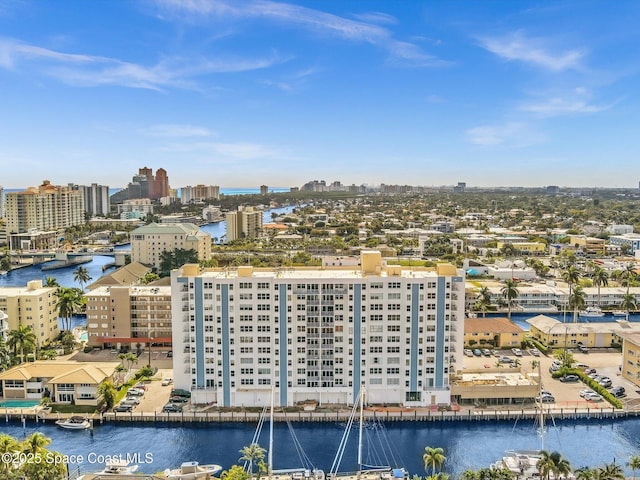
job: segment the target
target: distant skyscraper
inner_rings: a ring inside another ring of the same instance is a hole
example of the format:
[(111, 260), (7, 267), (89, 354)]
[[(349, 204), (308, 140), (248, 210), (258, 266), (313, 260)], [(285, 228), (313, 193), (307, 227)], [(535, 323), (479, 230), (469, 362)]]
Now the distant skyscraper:
[(263, 195), (267, 195), (268, 193), (268, 186), (266, 185), (261, 185), (260, 188), (260, 194)]
[(133, 176), (132, 180), (127, 187), (111, 196), (111, 203), (121, 203), (126, 200), (145, 198), (156, 200), (170, 195), (170, 191), (169, 182), (166, 170), (159, 168), (154, 177), (153, 170), (147, 167), (139, 168), (138, 175)]
[(4, 197), (3, 188), (4, 187), (0, 186), (0, 218), (4, 218)]
[(207, 200), (218, 200), (220, 195), (220, 190), (219, 186), (211, 185), (208, 186), (200, 184), (194, 187), (190, 186), (183, 187), (179, 190), (181, 191), (180, 200), (182, 204), (197, 203), (201, 203)]

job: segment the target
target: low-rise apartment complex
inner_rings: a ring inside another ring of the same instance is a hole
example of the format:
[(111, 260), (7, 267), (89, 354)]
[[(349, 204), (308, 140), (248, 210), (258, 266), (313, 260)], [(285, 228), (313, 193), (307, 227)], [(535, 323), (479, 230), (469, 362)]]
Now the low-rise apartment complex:
[(519, 347), (524, 338), (524, 330), (506, 318), (492, 318), (465, 318), (464, 341), (465, 345), (476, 348), (507, 347)]
[(134, 286), (103, 286), (94, 289), (87, 294), (87, 319), (88, 345), (119, 349), (126, 347), (133, 350), (147, 346), (151, 343), (159, 347), (171, 348), (171, 287)]
[(246, 267), (200, 270), (197, 265), (186, 265), (172, 273), (172, 290), (174, 373), (176, 387), (190, 389), (194, 403), (216, 403), (221, 406), (261, 406), (270, 403), (271, 388), (275, 388), (277, 404), (284, 406), (311, 399), (323, 403), (353, 403), (362, 384), (366, 387), (369, 403), (394, 403), (408, 405), (430, 405), (450, 402), (449, 375), (461, 367), (464, 318), (464, 272), (446, 263), (434, 269), (385, 266), (379, 252), (363, 252), (361, 267), (262, 269)]

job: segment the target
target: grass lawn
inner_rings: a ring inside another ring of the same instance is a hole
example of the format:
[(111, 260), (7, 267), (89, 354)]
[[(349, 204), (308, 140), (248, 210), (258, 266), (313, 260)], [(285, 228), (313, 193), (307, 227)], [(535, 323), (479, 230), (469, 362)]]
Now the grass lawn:
[(85, 413), (89, 414), (94, 413), (98, 410), (95, 406), (85, 406), (62, 404), (51, 404), (52, 413)]

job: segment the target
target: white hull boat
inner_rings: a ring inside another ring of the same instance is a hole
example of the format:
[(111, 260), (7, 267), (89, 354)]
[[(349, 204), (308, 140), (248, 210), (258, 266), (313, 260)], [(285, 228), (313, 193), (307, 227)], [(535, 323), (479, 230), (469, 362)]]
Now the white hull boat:
[(600, 308), (596, 307), (588, 307), (584, 310), (579, 312), (580, 317), (589, 317), (593, 318), (598, 317), (602, 317), (605, 315)]
[(200, 465), (198, 462), (192, 461), (190, 462), (185, 462), (181, 464), (180, 468), (176, 469), (167, 469), (164, 473), (168, 479), (183, 480), (190, 480), (211, 478), (223, 469), (220, 465)]
[(82, 430), (86, 429), (90, 427), (90, 423), (85, 417), (74, 416), (67, 419), (60, 419), (55, 422), (58, 426), (65, 429), (74, 430)]

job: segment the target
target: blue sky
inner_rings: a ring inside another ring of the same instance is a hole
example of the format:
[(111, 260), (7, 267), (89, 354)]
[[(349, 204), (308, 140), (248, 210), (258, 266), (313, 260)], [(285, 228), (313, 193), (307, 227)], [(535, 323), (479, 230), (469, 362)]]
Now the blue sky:
[(172, 188), (201, 183), (229, 186), (298, 186), (311, 179), (372, 184), (450, 185), (462, 180), (471, 186), (545, 185), (633, 187), (640, 178), (640, 77), (640, 1), (444, 1), (338, 0), (281, 2), (262, 0), (202, 0), (54, 1), (0, 0), (0, 186), (25, 187), (49, 178), (55, 184), (100, 182), (115, 187), (125, 185), (140, 166), (167, 169)]

